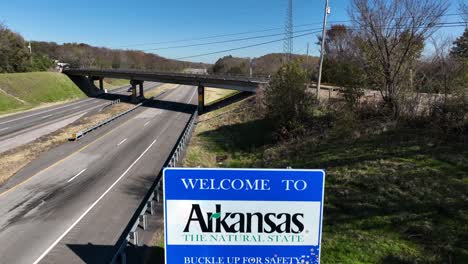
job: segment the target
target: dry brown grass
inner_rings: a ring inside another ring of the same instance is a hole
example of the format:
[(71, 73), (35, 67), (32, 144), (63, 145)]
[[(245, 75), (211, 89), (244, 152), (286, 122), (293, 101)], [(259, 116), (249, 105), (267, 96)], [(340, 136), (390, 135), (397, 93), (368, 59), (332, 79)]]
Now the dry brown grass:
[(134, 106), (132, 104), (122, 103), (105, 108), (103, 111), (87, 116), (81, 118), (69, 125), (52, 133), (41, 137), (29, 143), (10, 150), (1, 154), (0, 155), (0, 181), (0, 185), (4, 183), (13, 176), (21, 169), (29, 163), (39, 157), (40, 154), (68, 141), (72, 134), (84, 129), (112, 116), (129, 109)]
[(216, 88), (206, 88), (205, 91), (205, 104), (209, 104), (221, 99), (237, 93), (237, 91), (236, 90), (232, 90)]
[(177, 88), (180, 85), (174, 84), (164, 84), (156, 88), (151, 90), (147, 92), (145, 92), (145, 97), (148, 98), (155, 96), (157, 96), (164, 92), (168, 91), (169, 90)]

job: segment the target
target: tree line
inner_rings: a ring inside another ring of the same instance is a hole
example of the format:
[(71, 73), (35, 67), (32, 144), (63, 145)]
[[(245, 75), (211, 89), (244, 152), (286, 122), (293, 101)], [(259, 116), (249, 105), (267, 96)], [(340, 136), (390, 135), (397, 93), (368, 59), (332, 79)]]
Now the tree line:
[(207, 64), (180, 61), (164, 58), (155, 54), (132, 50), (118, 50), (100, 47), (96, 47), (81, 43), (70, 43), (58, 44), (54, 42), (30, 41), (32, 54), (29, 49), (29, 45), (20, 34), (14, 32), (0, 23), (0, 73), (7, 73), (37, 71), (45, 71), (54, 67), (54, 60), (70, 64), (73, 67), (109, 68), (116, 69), (135, 69), (159, 71), (181, 71), (187, 68), (208, 68)]
[(0, 23), (0, 73), (12, 73), (16, 72), (39, 71), (44, 71), (53, 66), (53, 61), (43, 54), (30, 54), (28, 44), (21, 35), (12, 31)]
[[(231, 55), (223, 57), (217, 60), (215, 64), (208, 69), (210, 73), (222, 75), (241, 75), (246, 76), (250, 74), (250, 68), (251, 66), (253, 75), (272, 75), (276, 73), (285, 62), (286, 54), (278, 53), (272, 53), (256, 58), (244, 58), (234, 57)], [(318, 58), (313, 56), (308, 56), (295, 54), (291, 54), (291, 59), (298, 62), (302, 68), (308, 72), (310, 76), (314, 76), (317, 70), (316, 66), (318, 62)]]

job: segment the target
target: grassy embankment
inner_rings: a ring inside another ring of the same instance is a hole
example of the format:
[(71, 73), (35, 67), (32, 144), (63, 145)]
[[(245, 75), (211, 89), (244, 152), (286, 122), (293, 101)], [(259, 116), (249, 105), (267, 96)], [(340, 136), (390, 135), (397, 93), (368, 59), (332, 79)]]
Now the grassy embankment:
[(238, 93), (237, 91), (233, 90), (224, 89), (212, 88), (206, 88), (205, 91), (205, 104), (208, 105), (215, 103), (228, 97)]
[(86, 96), (67, 76), (59, 73), (47, 72), (34, 72), (31, 73), (0, 74), (0, 114), (4, 114), (29, 109), (40, 106), (53, 104), (54, 103), (82, 98)]
[[(189, 147), (184, 166), (190, 167), (247, 167), (284, 168), (288, 166), (295, 168), (325, 168), (327, 172), (324, 221), (322, 263), (468, 263), (468, 197), (468, 148), (462, 143), (452, 140), (435, 138), (424, 129), (396, 128), (364, 136), (358, 136), (337, 123), (309, 137), (283, 142), (273, 140), (268, 124), (251, 113), (255, 113), (253, 99), (247, 99), (241, 102), (201, 116)], [(373, 124), (361, 124), (369, 129), (374, 131)], [(317, 127), (321, 122), (321, 117), (317, 117)], [(162, 245), (160, 240), (155, 245)]]
[[(108, 90), (113, 90), (124, 86), (128, 86), (130, 85), (130, 81), (128, 80), (122, 79), (104, 78), (104, 88)], [(95, 82), (96, 87), (99, 87), (99, 81), (95, 81), (94, 84)]]

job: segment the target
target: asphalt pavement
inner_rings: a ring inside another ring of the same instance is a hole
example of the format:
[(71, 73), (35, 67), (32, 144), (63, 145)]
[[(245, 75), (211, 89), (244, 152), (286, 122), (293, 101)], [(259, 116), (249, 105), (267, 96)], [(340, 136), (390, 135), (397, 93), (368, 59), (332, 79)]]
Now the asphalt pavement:
[(157, 98), (155, 102), (142, 107), (126, 118), (116, 122), (111, 129), (94, 131), (87, 136), (87, 143), (69, 142), (50, 152), (57, 157), (43, 156), (44, 162), (37, 161), (36, 170), (29, 169), (30, 176), (0, 193), (0, 241), (3, 241), (0, 251), (0, 263), (107, 263), (115, 252), (115, 244), (143, 199), (178, 139), (196, 106), (196, 87), (181, 86)]
[[(25, 112), (0, 118), (0, 153), (1, 153), (32, 141), (42, 136), (57, 130), (77, 120), (84, 115), (98, 111), (110, 103), (107, 98), (98, 98), (88, 98), (50, 107)], [(129, 94), (127, 91), (130, 86), (126, 86), (109, 91), (110, 94), (121, 95)], [(143, 84), (146, 91), (155, 88), (162, 84), (148, 82)]]

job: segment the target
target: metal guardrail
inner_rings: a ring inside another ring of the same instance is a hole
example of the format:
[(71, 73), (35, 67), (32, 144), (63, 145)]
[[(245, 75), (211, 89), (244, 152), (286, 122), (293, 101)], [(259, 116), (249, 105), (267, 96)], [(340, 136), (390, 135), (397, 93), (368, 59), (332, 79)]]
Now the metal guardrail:
[(184, 130), (170, 154), (163, 167), (158, 173), (157, 177), (143, 201), (132, 218), (129, 224), (123, 233), (120, 240), (117, 243), (118, 249), (110, 263), (112, 264), (117, 263), (126, 264), (126, 248), (129, 244), (134, 246), (138, 246), (139, 238), (138, 234), (139, 228), (146, 231), (147, 225), (147, 219), (148, 215), (154, 215), (154, 206), (155, 202), (159, 204), (162, 202), (162, 186), (161, 182), (163, 169), (166, 167), (174, 167), (180, 160), (192, 135), (197, 122), (198, 116), (196, 110), (192, 115)]
[[(106, 119), (102, 121), (95, 125), (85, 129), (73, 134), (72, 135), (70, 139), (75, 141), (79, 139), (88, 133), (111, 122), (124, 115), (128, 113), (133, 111), (142, 105), (142, 103), (139, 103), (139, 104), (135, 106), (128, 110)], [(114, 101), (105, 107), (116, 104), (120, 103), (120, 99)]]
[(117, 104), (118, 104), (122, 101), (119, 99), (113, 101), (108, 105), (104, 107), (106, 107), (111, 106)]
[(87, 71), (99, 73), (99, 72), (116, 73), (121, 73), (148, 74), (152, 74), (172, 76), (178, 76), (190, 78), (199, 78), (203, 79), (208, 78), (213, 78), (223, 80), (229, 79), (243, 81), (263, 82), (267, 82), (271, 79), (271, 75), (255, 75), (251, 77), (248, 75), (222, 74), (196, 74), (184, 73), (172, 72), (156, 71), (141, 69), (112, 69), (81, 67), (79, 68), (71, 68), (64, 70), (64, 72), (83, 71)]

